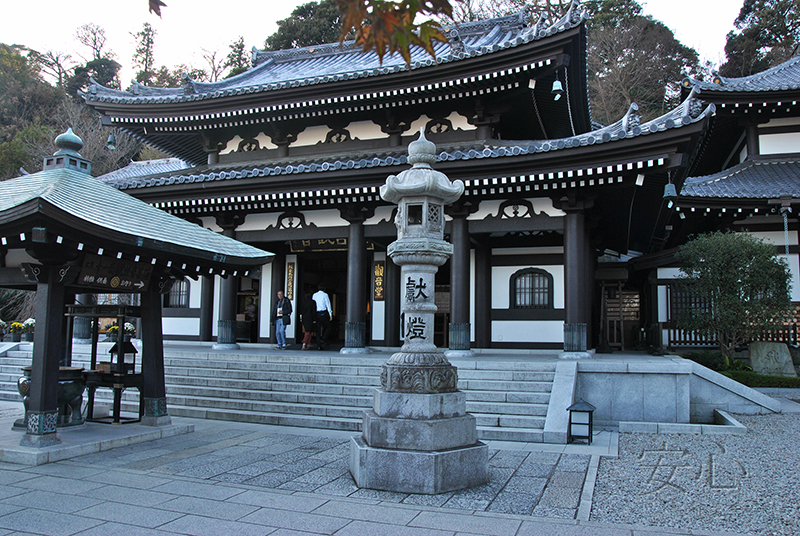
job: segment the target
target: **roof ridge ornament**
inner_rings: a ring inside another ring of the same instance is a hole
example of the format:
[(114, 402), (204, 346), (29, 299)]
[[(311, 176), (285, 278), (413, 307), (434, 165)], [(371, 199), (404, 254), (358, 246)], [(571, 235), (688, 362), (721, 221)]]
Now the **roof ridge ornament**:
[(639, 117), (636, 113), (639, 109), (638, 105), (634, 101), (630, 105), (628, 110), (622, 120), (622, 128), (626, 133), (630, 131), (630, 129), (638, 125), (639, 121)]
[(195, 82), (191, 78), (188, 73), (184, 72), (181, 75), (181, 84), (185, 95), (194, 94), (196, 93), (196, 89)]
[(66, 131), (55, 138), (54, 143), (58, 150), (51, 156), (44, 158), (43, 165), (43, 170), (60, 169), (70, 169), (88, 174), (91, 172), (91, 162), (82, 157), (78, 152), (84, 147), (83, 140), (74, 133), (70, 127)]

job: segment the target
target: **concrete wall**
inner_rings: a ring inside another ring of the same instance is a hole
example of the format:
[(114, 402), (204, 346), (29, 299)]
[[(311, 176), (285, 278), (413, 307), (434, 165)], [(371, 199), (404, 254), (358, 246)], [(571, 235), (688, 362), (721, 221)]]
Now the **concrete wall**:
[(594, 422), (600, 425), (617, 425), (622, 422), (687, 423), (714, 423), (714, 409), (737, 413), (754, 414), (780, 412), (780, 404), (775, 400), (694, 362), (676, 357), (657, 361), (625, 362), (598, 360), (579, 361), (578, 376), (574, 400), (581, 398), (595, 406)]

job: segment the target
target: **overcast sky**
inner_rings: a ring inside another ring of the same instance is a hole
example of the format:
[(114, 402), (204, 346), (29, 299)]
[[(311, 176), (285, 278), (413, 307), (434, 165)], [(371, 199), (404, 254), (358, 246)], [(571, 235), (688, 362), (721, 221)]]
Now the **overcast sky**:
[[(217, 57), (225, 57), (230, 43), (242, 35), (248, 50), (254, 46), (262, 49), (265, 38), (277, 29), (276, 21), (288, 17), (293, 9), (308, 0), (164, 0), (168, 6), (162, 10), (163, 19), (151, 14), (147, 10), (147, 0), (85, 0), (70, 3), (63, 0), (4, 0), (0, 22), (0, 42), (8, 44), (23, 44), (40, 52), (55, 51), (89, 55), (74, 38), (76, 29), (83, 24), (92, 22), (105, 29), (108, 39), (107, 48), (114, 52), (117, 60), (123, 65), (122, 82), (124, 88), (133, 76), (133, 70), (129, 67), (135, 46), (131, 34), (140, 31), (144, 22), (150, 22), (156, 31), (155, 50), (156, 64), (171, 67), (181, 64), (204, 68), (203, 51), (219, 51)], [(725, 35), (733, 28), (733, 23), (742, 4), (742, 0), (640, 0), (646, 13), (663, 22), (674, 31), (679, 41), (698, 50), (702, 57), (718, 66), (724, 58)]]

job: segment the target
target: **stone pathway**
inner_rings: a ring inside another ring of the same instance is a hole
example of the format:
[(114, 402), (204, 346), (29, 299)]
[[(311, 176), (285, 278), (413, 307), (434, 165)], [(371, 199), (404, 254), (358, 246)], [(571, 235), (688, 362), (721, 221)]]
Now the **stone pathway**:
[(591, 455), (511, 450), (490, 450), (490, 480), (488, 484), (471, 489), (431, 496), (358, 489), (349, 473), (349, 441), (345, 436), (331, 437), (327, 430), (318, 435), (291, 434), (288, 428), (283, 433), (240, 428), (235, 425), (209, 422), (199, 427), (190, 436), (179, 436), (74, 458), (73, 462), (87, 465), (147, 471), (216, 482), (226, 482), (273, 489), (355, 498), (373, 499), (387, 502), (468, 510), (576, 519)]

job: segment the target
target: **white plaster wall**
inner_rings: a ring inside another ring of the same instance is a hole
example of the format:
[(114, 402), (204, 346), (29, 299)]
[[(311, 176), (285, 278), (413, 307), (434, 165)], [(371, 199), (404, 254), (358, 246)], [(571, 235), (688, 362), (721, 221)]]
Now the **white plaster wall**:
[(240, 231), (264, 230), (268, 227), (277, 225), (279, 214), (277, 213), (258, 213), (247, 215), (244, 222), (235, 230)]
[(274, 144), (269, 136), (262, 132), (255, 138), (259, 143), (261, 148), (270, 149), (274, 149), (278, 147), (278, 146)]
[(292, 147), (305, 146), (314, 145), (325, 141), (327, 134), (331, 129), (325, 125), (319, 125), (317, 126), (312, 126), (307, 128), (302, 132), (298, 134), (296, 141), (291, 144)]
[(365, 221), (364, 225), (375, 225), (385, 221), (392, 222), (391, 216), (394, 209), (395, 205), (389, 206), (380, 206), (376, 208), (373, 216)]
[(513, 255), (560, 254), (563, 254), (563, 246), (553, 246), (551, 247), (509, 248), (492, 248), (492, 256)]
[(187, 282), (189, 289), (189, 308), (200, 308), (201, 302), (201, 293), (202, 281), (201, 277), (196, 280), (188, 279), (187, 277)]
[(347, 221), (342, 218), (340, 212), (334, 208), (330, 210), (322, 210), (307, 212), (304, 213), (307, 225), (312, 223), (318, 227), (328, 227), (345, 226), (349, 225)]
[(381, 131), (380, 126), (370, 121), (361, 121), (359, 122), (354, 122), (349, 124), (346, 128), (351, 133), (351, 138), (360, 140), (379, 139), (387, 138), (389, 136)]
[(668, 309), (668, 287), (665, 285), (658, 285), (658, 322), (666, 322), (669, 320)]
[[(532, 204), (534, 214), (545, 214), (554, 217), (565, 216), (564, 212), (554, 207), (550, 198), (529, 198), (525, 199)], [(482, 220), (487, 217), (496, 217), (500, 209), (500, 205), (504, 202), (501, 200), (485, 201), (481, 202), (478, 210), (474, 213), (468, 216), (468, 220)]]
[(233, 139), (229, 140), (224, 149), (220, 150), (220, 155), (236, 152), (240, 143), (244, 140), (238, 134), (233, 137)]
[(759, 135), (759, 150), (762, 155), (778, 154), (795, 153), (800, 152), (800, 133), (780, 133), (778, 134), (763, 134)]
[(222, 227), (218, 226), (214, 217), (201, 217), (200, 219), (204, 228), (211, 230), (215, 232), (222, 232)]
[(406, 132), (409, 135), (418, 136), (421, 128), (424, 128), (431, 119), (425, 115), (421, 115), (418, 119), (414, 121)]
[(467, 117), (460, 114), (456, 112), (452, 112), (446, 119), (450, 121), (452, 125), (455, 130), (461, 130), (466, 131), (477, 130), (477, 127), (469, 123)]
[(510, 279), (513, 274), (519, 270), (526, 268), (536, 268), (546, 271), (552, 275), (553, 279), (553, 304), (555, 309), (562, 309), (564, 306), (564, 271), (563, 266), (539, 266), (520, 265), (516, 266), (497, 266), (492, 268), (492, 294), (491, 303), (492, 309), (509, 309), (509, 289)]
[(739, 154), (739, 163), (741, 163), (745, 161), (748, 155), (748, 153), (746, 145), (742, 148), (742, 149)]
[(492, 321), (492, 341), (499, 342), (512, 342), (563, 343), (563, 328), (564, 322), (559, 320), (552, 321)]
[[(386, 311), (385, 301), (374, 301), (374, 274), (371, 270), (370, 276), (372, 288), (370, 295), (372, 316), (371, 314), (372, 325), (371, 328), (372, 338), (376, 340), (384, 340), (385, 336), (385, 326), (384, 322)], [(392, 262), (386, 260), (386, 254), (382, 252), (378, 253), (374, 253), (374, 261), (379, 261)], [(384, 274), (384, 285), (386, 283)], [(374, 270), (374, 263), (372, 267)]]
[(6, 253), (5, 260), (5, 267), (19, 267), (23, 263), (31, 263), (38, 264), (39, 261), (30, 256), (25, 249), (11, 249)]
[[(219, 309), (221, 288), (221, 284), (223, 279), (219, 276), (215, 275), (213, 278), (214, 282), (214, 294), (212, 316), (212, 336), (216, 336), (219, 318)], [(198, 331), (199, 334), (199, 328)]]
[(199, 318), (188, 318), (164, 317), (162, 320), (162, 329), (165, 336), (169, 335), (192, 336), (198, 336), (199, 332)]
[(680, 277), (680, 272), (679, 268), (675, 267), (663, 267), (657, 269), (657, 275), (658, 279), (674, 279)]
[(788, 117), (786, 118), (774, 118), (770, 119), (767, 123), (759, 126), (759, 128), (784, 127), (785, 126), (800, 126), (800, 118), (794, 117)]
[(259, 311), (259, 333), (260, 337), (268, 338), (272, 336), (270, 317), (273, 291), (272, 290), (272, 276), (273, 264), (267, 264), (262, 267), (262, 272), (260, 288)]

